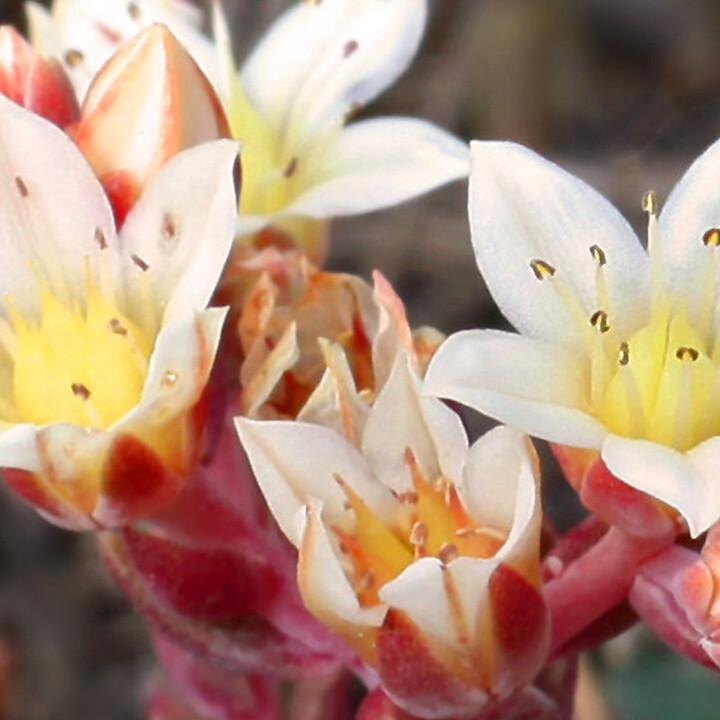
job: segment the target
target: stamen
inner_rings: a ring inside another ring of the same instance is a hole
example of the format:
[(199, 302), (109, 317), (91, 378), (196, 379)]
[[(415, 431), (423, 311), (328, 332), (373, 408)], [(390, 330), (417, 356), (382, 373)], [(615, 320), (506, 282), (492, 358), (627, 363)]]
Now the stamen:
[(408, 491), (404, 492), (395, 494), (398, 501), (403, 504), (409, 504), (413, 505), (417, 504), (419, 497), (417, 492), (413, 491)]
[(590, 317), (590, 325), (595, 328), (601, 333), (607, 333), (610, 329), (610, 327), (607, 313), (603, 310), (598, 310)]
[(711, 228), (704, 233), (703, 238), (703, 244), (706, 246), (711, 246), (716, 247), (720, 245), (720, 229), (716, 228)]
[(643, 197), (642, 202), (642, 211), (651, 216), (657, 216), (658, 212), (658, 205), (655, 193), (651, 190), (646, 193)]
[(429, 536), (429, 531), (427, 525), (420, 521), (416, 521), (412, 526), (408, 540), (414, 547), (414, 555), (416, 559), (425, 556), (427, 552), (425, 547)]
[(610, 307), (607, 287), (607, 283), (605, 275), (605, 267), (607, 264), (606, 254), (599, 245), (595, 244), (589, 248), (590, 253), (597, 265), (596, 270), (595, 284), (596, 292), (596, 302), (601, 307)]
[(90, 390), (82, 383), (76, 382), (71, 384), (71, 389), (74, 395), (86, 401), (90, 398), (91, 394)]
[(132, 262), (144, 272), (146, 272), (149, 268), (149, 264), (144, 260), (136, 254), (132, 254), (131, 257)]
[(136, 20), (140, 19), (141, 11), (139, 5), (135, 2), (130, 2), (127, 8), (127, 12), (131, 19)]
[(627, 366), (630, 361), (630, 351), (629, 346), (627, 342), (621, 342), (618, 353), (618, 363), (622, 366)]
[(441, 547), (438, 553), (438, 558), (445, 564), (449, 564), (453, 560), (457, 558), (460, 554), (458, 549), (456, 545), (450, 542), (445, 542)]
[(544, 280), (555, 275), (556, 269), (545, 261), (540, 259), (533, 259), (530, 263), (530, 267), (538, 280)]
[(702, 240), (704, 246), (708, 249), (709, 257), (705, 265), (703, 280), (697, 300), (698, 304), (697, 314), (699, 329), (707, 336), (707, 348), (713, 347), (714, 341), (713, 337), (717, 291), (718, 249), (720, 245), (720, 228), (710, 228), (704, 234)]
[(22, 198), (27, 198), (29, 195), (29, 190), (24, 180), (20, 176), (16, 176), (15, 179), (16, 186)]
[(100, 227), (96, 227), (94, 234), (94, 238), (100, 249), (103, 250), (107, 248), (108, 244), (107, 237), (104, 231)]
[(642, 437), (645, 425), (644, 408), (641, 394), (634, 374), (630, 362), (630, 348), (627, 342), (620, 343), (618, 354), (618, 362), (625, 391), (628, 415), (630, 423), (631, 434), (635, 437)]
[(80, 50), (76, 49), (70, 49), (65, 52), (64, 57), (65, 62), (69, 67), (73, 68), (77, 66), (84, 61), (84, 54)]
[(653, 305), (657, 305), (663, 293), (663, 287), (664, 273), (661, 253), (659, 244), (658, 227), (658, 203), (654, 191), (649, 191), (644, 197), (642, 203), (642, 209), (648, 216), (648, 250), (651, 266), (651, 285)]
[(683, 361), (688, 359), (693, 362), (697, 361), (700, 354), (698, 350), (692, 347), (679, 347), (676, 351), (675, 355), (677, 359)]
[(357, 51), (359, 47), (359, 44), (357, 40), (349, 40), (345, 45), (343, 49), (343, 58), (347, 59)]
[(293, 176), (296, 172), (299, 164), (299, 158), (295, 155), (290, 161), (283, 172), (284, 178), (289, 178)]
[(607, 261), (605, 253), (596, 243), (589, 248), (591, 255), (598, 265), (603, 266), (607, 264)]
[(108, 328), (112, 333), (117, 334), (123, 336), (127, 336), (128, 332), (127, 330), (121, 323), (117, 318), (112, 318), (108, 323)]

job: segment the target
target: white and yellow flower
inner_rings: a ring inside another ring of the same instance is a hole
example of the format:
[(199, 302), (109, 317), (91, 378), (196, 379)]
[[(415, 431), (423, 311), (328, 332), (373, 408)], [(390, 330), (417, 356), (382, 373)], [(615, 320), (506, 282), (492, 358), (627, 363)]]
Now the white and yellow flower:
[(420, 396), (420, 381), (406, 352), (399, 351), (386, 381), (368, 411), (345, 414), (345, 421), (326, 426), (317, 422), (237, 419), (239, 434), (259, 484), (280, 527), (299, 550), (298, 582), (305, 604), (311, 612), (347, 642), (377, 671), (384, 688), (398, 705), (421, 717), (471, 716), (491, 698), (497, 699), (532, 681), (546, 660), (550, 627), (538, 576), (541, 513), (534, 456), (526, 438), (516, 431), (500, 427), (469, 447), (459, 417), (441, 402)]
[(473, 143), (470, 200), (471, 229), (477, 261), (496, 302), (522, 335), (490, 330), (462, 332), (450, 338), (435, 357), (428, 372), (426, 392), (454, 399), (556, 444), (557, 454), (588, 507), (633, 533), (649, 535), (671, 532), (675, 516), (670, 507), (684, 517), (693, 536), (701, 533), (720, 517), (720, 304), (718, 293), (720, 207), (715, 180), (720, 172), (720, 143), (714, 144), (696, 161), (675, 188), (658, 218), (656, 197), (650, 192), (643, 202), (649, 217), (647, 253), (626, 221), (603, 197), (579, 180), (525, 148), (509, 143)]
[(0, 241), (3, 257), (0, 285), (0, 463), (5, 480), (47, 517), (64, 526), (80, 529), (115, 526), (138, 518), (169, 499), (187, 480), (201, 452), (205, 410), (204, 393), (226, 310), (205, 309), (232, 244), (236, 201), (232, 176), (238, 147), (225, 139), (180, 153), (161, 169), (131, 211), (118, 235), (106, 194), (75, 144), (56, 127), (0, 96), (0, 186)]
[(281, 231), (315, 257), (322, 257), (325, 231), (324, 221), (332, 217), (364, 213), (396, 204), (468, 174), (467, 148), (450, 134), (425, 121), (407, 118), (379, 118), (344, 125), (351, 115), (393, 83), (409, 65), (421, 40), (427, 16), (427, 0), (324, 0), (320, 2), (297, 2), (275, 22), (262, 38), (237, 75), (232, 58), (229, 37), (218, 1), (215, 5), (215, 32), (223, 67), (219, 84), (234, 136), (243, 141), (244, 190), (241, 199), (238, 234), (251, 235), (270, 228), (270, 232)]

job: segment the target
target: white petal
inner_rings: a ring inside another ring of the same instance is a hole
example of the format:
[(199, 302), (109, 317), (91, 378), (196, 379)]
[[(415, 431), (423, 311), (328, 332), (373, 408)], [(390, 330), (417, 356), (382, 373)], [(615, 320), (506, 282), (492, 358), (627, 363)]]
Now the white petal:
[(319, 218), (358, 214), (377, 210), (403, 202), (451, 181), (467, 176), (469, 169), (469, 155), (467, 145), (445, 131), (426, 121), (404, 118), (382, 118), (355, 123), (343, 130), (320, 166), (312, 171), (312, 185), (283, 211), (283, 214), (309, 216)]
[(236, 425), (243, 446), (264, 496), (280, 527), (294, 544), (298, 545), (297, 526), (294, 521), (295, 514), (313, 497), (324, 503), (324, 514), (329, 522), (351, 527), (352, 513), (344, 508), (346, 497), (334, 477), (338, 474), (364, 501), (371, 508), (385, 519), (388, 515), (386, 509), (392, 498), (373, 477), (366, 461), (358, 451), (333, 430), (324, 427), (296, 421), (254, 421), (244, 418), (236, 418)]
[(127, 217), (121, 233), (121, 241), (124, 257), (127, 298), (133, 309), (130, 313), (141, 322), (159, 322), (160, 318), (152, 318), (152, 308), (148, 308), (148, 286), (163, 315), (161, 322), (165, 323), (190, 311), (205, 308), (214, 290), (234, 239), (236, 208), (233, 173), (238, 147), (234, 141), (220, 140), (194, 147), (175, 156), (158, 172)]
[(343, 571), (324, 524), (320, 517), (322, 504), (313, 502), (307, 506), (307, 518), (302, 533), (302, 540), (300, 546), (300, 562), (298, 570), (298, 581), (305, 603), (312, 612), (334, 629), (347, 624), (360, 628), (367, 627), (379, 627), (382, 623), (388, 608), (382, 605), (362, 608), (353, 589)]
[[(405, 458), (406, 447), (412, 450), (425, 477), (432, 482), (448, 469), (457, 474), (447, 476), (459, 480), (459, 468), (467, 448), (464, 431), (458, 416), (437, 400), (420, 397), (420, 380), (410, 369), (407, 354), (399, 353), (389, 378), (372, 407), (365, 426), (362, 441), (362, 448), (376, 475), (387, 486), (399, 492), (412, 488), (410, 470)], [(441, 468), (439, 458), (441, 454), (445, 468)]]
[[(648, 257), (627, 222), (608, 201), (583, 182), (522, 146), (500, 142), (473, 142), (470, 187), (470, 223), (476, 258), (487, 285), (504, 314), (521, 332), (546, 339), (577, 345), (582, 341), (582, 330), (588, 318), (599, 308), (608, 312), (611, 324), (623, 334), (641, 322), (647, 309), (648, 287)], [(596, 296), (596, 263), (589, 250), (594, 244), (603, 250), (607, 260), (604, 270), (607, 278), (609, 305)], [(539, 281), (530, 266), (532, 260), (542, 260), (556, 269), (554, 277)], [(576, 312), (568, 311), (568, 302), (563, 300), (557, 290), (559, 282), (564, 285), (579, 308)]]
[(629, 485), (665, 502), (677, 510), (687, 521), (692, 536), (696, 537), (709, 528), (720, 516), (720, 484), (718, 480), (718, 468), (720, 464), (720, 437), (713, 437), (685, 454), (672, 448), (645, 440), (637, 440), (609, 435), (602, 449), (602, 457), (611, 472)]
[(243, 68), (242, 79), (246, 93), (259, 112), (277, 129), (293, 127), (296, 142), (315, 136), (340, 121), (349, 108), (369, 101), (391, 84), (405, 69), (415, 54), (424, 29), (427, 12), (427, 0), (324, 0), (318, 3), (297, 3), (277, 20), (255, 49)]
[(468, 452), (461, 490), (463, 500), (469, 512), (479, 524), (509, 533), (515, 520), (516, 512), (518, 485), (521, 469), (530, 465), (526, 436), (514, 429), (504, 426), (499, 426), (486, 433), (473, 444)]
[(50, 12), (43, 6), (37, 2), (29, 1), (24, 5), (28, 27), (28, 36), (33, 47), (43, 56), (48, 57), (59, 54), (59, 39)]
[(512, 425), (534, 436), (567, 445), (599, 449), (607, 432), (601, 424), (584, 411), (587, 380), (583, 363), (573, 354), (556, 345), (506, 332), (487, 330), (460, 332), (448, 338), (435, 354), (428, 369), (424, 386), (424, 393), (458, 401), (502, 422)]
[[(198, 63), (208, 77), (215, 83), (218, 75), (218, 57), (212, 42), (198, 30), (203, 17), (193, 5), (183, 0), (138, 0), (132, 3), (103, 0), (55, 0), (52, 12), (56, 51), (71, 79), (80, 99), (84, 97), (89, 83), (100, 68), (121, 45), (142, 29), (156, 22), (167, 25)], [(70, 63), (65, 62), (65, 55), (68, 50), (80, 51), (81, 61), (76, 58)], [(39, 28), (34, 24), (31, 28), (34, 43)], [(40, 27), (39, 32), (45, 45), (47, 34)]]
[(0, 467), (16, 468), (35, 473), (41, 473), (43, 468), (37, 445), (37, 427), (29, 424), (19, 424), (0, 434)]
[(666, 282), (669, 289), (676, 293), (691, 295), (703, 288), (703, 281), (712, 250), (703, 245), (703, 236), (707, 230), (720, 227), (720, 198), (717, 192), (717, 180), (720, 173), (720, 141), (716, 141), (695, 161), (672, 191), (660, 216), (659, 227)]
[(199, 399), (207, 383), (219, 342), (228, 308), (211, 308), (200, 312), (189, 313), (183, 318), (178, 318), (161, 329), (156, 340), (141, 398), (140, 403), (113, 426), (125, 425), (150, 415), (154, 422), (159, 424), (192, 407)]
[[(88, 257), (95, 266), (101, 253), (106, 254), (110, 265), (117, 265), (117, 245), (112, 214), (105, 193), (84, 158), (71, 140), (55, 126), (0, 96), (0, 257), (0, 294), (4, 297), (11, 296), (20, 313), (32, 316), (39, 311), (40, 287), (38, 274), (55, 294), (67, 301), (86, 296), (85, 264)], [(96, 234), (101, 233), (107, 249), (101, 250)]]

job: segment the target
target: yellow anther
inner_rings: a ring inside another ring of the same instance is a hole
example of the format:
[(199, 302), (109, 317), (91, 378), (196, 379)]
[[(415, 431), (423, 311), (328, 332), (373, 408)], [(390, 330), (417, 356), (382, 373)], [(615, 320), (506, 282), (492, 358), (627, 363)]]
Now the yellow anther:
[(543, 280), (554, 275), (556, 271), (555, 268), (543, 260), (539, 259), (533, 259), (530, 263), (530, 267), (538, 280)]
[(600, 333), (605, 333), (609, 331), (610, 327), (607, 313), (602, 310), (598, 310), (590, 317), (590, 322), (591, 326), (595, 327)]
[(715, 247), (720, 246), (720, 229), (716, 228), (711, 228), (705, 232), (702, 239), (705, 246), (711, 246)]
[(642, 210), (649, 215), (654, 216), (658, 215), (658, 205), (656, 196), (653, 191), (648, 191), (644, 196), (642, 202)]
[(596, 243), (589, 248), (590, 253), (594, 260), (601, 266), (606, 265), (607, 261), (605, 253)]
[(700, 354), (698, 350), (692, 347), (679, 347), (676, 351), (675, 355), (677, 359), (683, 361), (688, 359), (694, 362), (698, 359)]
[(619, 347), (618, 356), (618, 363), (623, 366), (628, 365), (630, 360), (630, 350), (629, 346), (627, 342), (622, 342)]

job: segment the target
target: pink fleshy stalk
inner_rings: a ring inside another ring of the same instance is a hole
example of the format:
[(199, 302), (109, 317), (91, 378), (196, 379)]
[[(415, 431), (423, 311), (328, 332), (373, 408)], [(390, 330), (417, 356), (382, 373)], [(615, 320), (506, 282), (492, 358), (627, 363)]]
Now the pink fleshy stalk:
[(703, 587), (707, 578), (703, 566), (703, 558), (697, 553), (684, 547), (672, 546), (644, 565), (633, 585), (630, 595), (630, 602), (641, 617), (663, 640), (677, 651), (703, 665), (717, 670), (720, 666), (720, 651), (717, 637), (713, 635), (712, 619), (706, 617), (704, 628), (702, 612), (709, 610), (708, 603), (698, 602), (700, 596), (708, 597)]
[(551, 614), (553, 631), (552, 650), (557, 652), (578, 634), (618, 605), (626, 598), (641, 564), (671, 544), (673, 535), (653, 538), (641, 538), (627, 534), (617, 528), (611, 528), (595, 545), (566, 567), (556, 567), (555, 578), (545, 585), (545, 596)]
[[(170, 720), (181, 720), (187, 713), (193, 718), (212, 720), (280, 720), (279, 686), (277, 682), (263, 675), (251, 674), (209, 663), (193, 655), (169, 639), (159, 634), (153, 638), (156, 654), (161, 661), (169, 682), (159, 690), (159, 698), (155, 699), (155, 717)], [(159, 711), (164, 707), (164, 714)]]

